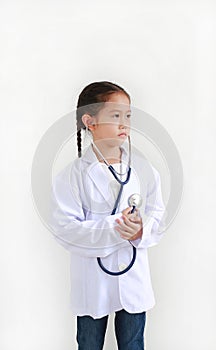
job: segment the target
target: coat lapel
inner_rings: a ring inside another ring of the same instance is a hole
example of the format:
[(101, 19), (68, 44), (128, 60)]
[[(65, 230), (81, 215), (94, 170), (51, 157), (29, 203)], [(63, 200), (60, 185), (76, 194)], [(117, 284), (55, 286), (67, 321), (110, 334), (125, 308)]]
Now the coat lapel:
[(85, 167), (85, 168), (87, 180), (89, 179), (95, 188), (97, 189), (104, 200), (108, 205), (111, 209), (111, 204), (109, 204), (109, 195), (108, 190), (109, 178), (108, 178), (102, 165), (98, 160), (92, 148), (92, 146), (88, 146), (90, 147), (88, 148), (83, 156), (83, 161), (87, 162), (89, 166)]
[[(93, 150), (91, 144), (87, 149), (83, 155), (82, 160), (88, 163), (89, 163), (89, 165), (86, 170), (87, 172), (86, 176), (87, 175), (91, 180), (106, 202), (107, 202), (108, 198), (110, 198), (110, 190), (109, 185), (110, 179), (107, 174), (102, 165), (98, 160)], [(125, 162), (127, 158), (127, 154), (125, 147), (121, 146), (122, 150), (122, 161)], [(112, 203), (110, 203), (110, 207), (112, 210)]]

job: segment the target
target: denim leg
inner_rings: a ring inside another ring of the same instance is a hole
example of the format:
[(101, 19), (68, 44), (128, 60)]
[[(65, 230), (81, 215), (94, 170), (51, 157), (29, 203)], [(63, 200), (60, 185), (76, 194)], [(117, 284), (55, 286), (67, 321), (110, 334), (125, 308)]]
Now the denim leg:
[(118, 350), (144, 350), (144, 330), (146, 318), (146, 312), (131, 314), (123, 310), (119, 310), (121, 311), (116, 312), (115, 319), (115, 330), (118, 347)]
[(103, 348), (104, 340), (107, 326), (108, 316), (98, 319), (93, 319), (92, 317), (88, 316), (78, 316), (77, 319), (77, 334), (78, 350), (102, 350)]

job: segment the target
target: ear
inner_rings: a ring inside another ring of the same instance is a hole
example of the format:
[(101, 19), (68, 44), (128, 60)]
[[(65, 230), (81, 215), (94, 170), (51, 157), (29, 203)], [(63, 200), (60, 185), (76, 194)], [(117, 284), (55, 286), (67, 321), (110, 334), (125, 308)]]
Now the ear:
[(92, 116), (88, 114), (84, 114), (82, 117), (82, 121), (84, 125), (85, 125), (87, 129), (91, 130), (94, 129), (95, 121), (95, 117), (92, 117)]

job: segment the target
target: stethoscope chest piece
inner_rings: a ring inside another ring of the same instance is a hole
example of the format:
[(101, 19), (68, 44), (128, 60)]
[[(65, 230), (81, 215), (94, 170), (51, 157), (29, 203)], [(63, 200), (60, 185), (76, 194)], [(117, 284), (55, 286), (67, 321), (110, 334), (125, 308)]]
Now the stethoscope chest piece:
[(131, 212), (132, 214), (137, 206), (138, 209), (139, 208), (141, 207), (142, 203), (142, 198), (140, 194), (136, 193), (132, 194), (128, 199), (128, 203), (130, 207), (134, 207), (133, 208)]

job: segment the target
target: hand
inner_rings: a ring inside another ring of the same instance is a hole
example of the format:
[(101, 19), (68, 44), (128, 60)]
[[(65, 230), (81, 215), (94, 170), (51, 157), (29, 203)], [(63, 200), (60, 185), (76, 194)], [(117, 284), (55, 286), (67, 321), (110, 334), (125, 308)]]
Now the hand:
[(139, 214), (139, 210), (135, 209), (134, 213), (131, 213), (132, 207), (129, 207), (122, 211), (122, 217), (123, 221), (119, 219), (115, 219), (118, 224), (115, 228), (120, 234), (121, 237), (127, 240), (133, 241), (134, 240), (142, 237), (142, 220)]

